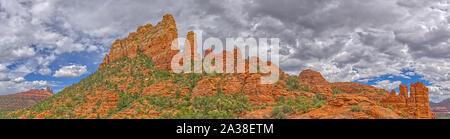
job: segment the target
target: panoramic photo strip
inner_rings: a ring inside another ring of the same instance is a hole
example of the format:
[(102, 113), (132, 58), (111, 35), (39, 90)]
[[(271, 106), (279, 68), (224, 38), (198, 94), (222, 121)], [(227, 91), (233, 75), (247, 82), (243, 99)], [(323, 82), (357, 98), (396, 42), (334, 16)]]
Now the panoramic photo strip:
[(378, 119), (396, 119), (391, 122), (407, 119), (435, 119), (450, 119), (450, 0), (0, 0), (0, 119), (13, 123), (22, 119), (72, 119), (99, 119), (91, 122), (109, 121), (116, 122), (126, 119), (130, 122), (137, 120), (169, 127), (156, 128), (171, 134), (200, 136), (219, 135), (279, 135), (288, 131), (287, 125), (314, 122), (310, 119), (326, 119), (330, 122), (346, 119), (365, 119), (369, 122)]

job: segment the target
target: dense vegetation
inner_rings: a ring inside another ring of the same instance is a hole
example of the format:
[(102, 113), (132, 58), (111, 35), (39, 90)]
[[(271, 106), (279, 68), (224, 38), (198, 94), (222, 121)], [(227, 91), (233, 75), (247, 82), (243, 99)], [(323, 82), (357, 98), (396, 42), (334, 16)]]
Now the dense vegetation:
[[(33, 118), (44, 112), (50, 112), (50, 114), (44, 118), (57, 119), (61, 118), (64, 119), (85, 118), (87, 117), (77, 115), (76, 111), (88, 102), (90, 97), (99, 97), (103, 100), (96, 100), (97, 107), (92, 109), (90, 113), (96, 113), (103, 106), (113, 98), (106, 96), (98, 96), (98, 92), (113, 92), (117, 99), (116, 106), (109, 109), (106, 115), (102, 115), (98, 114), (97, 118), (110, 118), (115, 115), (131, 109), (136, 110), (135, 114), (119, 118), (136, 118), (135, 115), (143, 114), (147, 114), (152, 111), (156, 111), (160, 114), (160, 118), (194, 119), (198, 118), (227, 119), (237, 118), (245, 111), (253, 109), (249, 104), (247, 97), (242, 94), (226, 95), (222, 94), (220, 89), (213, 95), (191, 98), (192, 90), (198, 81), (203, 78), (207, 74), (174, 74), (167, 71), (154, 69), (152, 60), (141, 53), (135, 58), (124, 57), (111, 63), (106, 67), (100, 69), (77, 84), (67, 87), (62, 91), (52, 97), (45, 100), (31, 107), (14, 112), (3, 118), (16, 118), (20, 117)], [(170, 90), (176, 95), (172, 96), (152, 95), (149, 96), (143, 95), (143, 89), (154, 84), (170, 80), (178, 87)], [(181, 94), (179, 89), (189, 89), (189, 94)], [(215, 74), (207, 76), (227, 76), (224, 74)]]
[(314, 109), (319, 108), (320, 108), (327, 103), (325, 99), (322, 95), (318, 94), (315, 94), (317, 95), (310, 99), (306, 99), (308, 98), (302, 96), (298, 96), (294, 98), (284, 97), (282, 96), (277, 99), (277, 103), (274, 106), (274, 108), (272, 112), (272, 117), (275, 118), (280, 119), (284, 119), (293, 114), (299, 113), (301, 114), (306, 113)]
[[(150, 97), (146, 99), (153, 102), (154, 106), (158, 106), (171, 109), (171, 111), (167, 112), (159, 117), (164, 119), (168, 118), (175, 119), (230, 119), (239, 118), (238, 114), (242, 114), (246, 111), (253, 109), (249, 104), (249, 102), (246, 96), (242, 94), (226, 95), (219, 94), (215, 94), (210, 96), (197, 97), (191, 100), (185, 100), (183, 99), (179, 100), (171, 98), (167, 99), (167, 98)], [(156, 102), (160, 102), (167, 102), (165, 103), (154, 103)]]
[[(218, 87), (216, 93), (199, 97), (192, 97), (193, 90), (201, 79), (210, 78), (219, 78), (223, 80), (229, 74), (221, 74), (217, 73), (213, 74), (175, 74), (168, 71), (155, 69), (152, 60), (143, 54), (139, 54), (137, 57), (133, 58), (124, 57), (112, 62), (76, 84), (66, 88), (57, 94), (33, 106), (14, 112), (0, 112), (0, 118), (34, 118), (63, 119), (92, 118), (105, 119), (109, 118), (132, 119), (140, 118), (175, 119), (230, 119), (241, 118), (245, 116), (246, 112), (259, 109), (265, 109), (268, 107), (273, 107), (272, 112), (263, 118), (269, 118), (284, 119), (294, 115), (300, 115), (322, 107), (326, 104), (328, 100), (320, 94), (308, 98), (303, 96), (289, 97), (282, 96), (276, 99), (275, 104), (268, 106), (252, 106), (247, 96), (239, 92), (229, 95), (222, 93), (222, 88)], [(283, 86), (287, 91), (306, 92), (312, 92), (308, 86), (300, 84), (295, 76), (282, 77), (286, 84), (275, 84)], [(162, 85), (162, 86), (170, 84), (176, 87), (171, 87), (165, 86), (163, 92), (169, 93), (169, 95), (159, 94), (147, 94), (145, 89), (154, 85)], [(332, 88), (332, 99), (338, 94), (344, 94), (345, 92), (336, 88)], [(361, 112), (362, 108), (358, 105), (351, 106), (351, 111), (356, 112)], [(363, 93), (368, 91), (362, 90), (358, 93)], [(392, 105), (387, 107), (392, 109)]]
[(288, 77), (285, 81), (287, 85), (288, 88), (287, 91), (302, 91), (309, 92), (311, 91), (307, 85), (300, 85), (300, 84), (296, 78), (297, 77)]

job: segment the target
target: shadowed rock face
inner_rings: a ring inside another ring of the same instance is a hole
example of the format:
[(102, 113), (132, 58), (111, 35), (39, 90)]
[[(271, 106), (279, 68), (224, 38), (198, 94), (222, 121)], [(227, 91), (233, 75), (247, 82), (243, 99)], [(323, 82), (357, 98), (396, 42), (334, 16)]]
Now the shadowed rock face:
[(3, 96), (0, 96), (0, 110), (7, 110), (5, 111), (15, 110), (31, 106), (49, 97), (53, 96), (53, 90), (49, 87), (45, 88), (47, 89), (41, 89), (39, 90), (35, 89), (15, 94)]

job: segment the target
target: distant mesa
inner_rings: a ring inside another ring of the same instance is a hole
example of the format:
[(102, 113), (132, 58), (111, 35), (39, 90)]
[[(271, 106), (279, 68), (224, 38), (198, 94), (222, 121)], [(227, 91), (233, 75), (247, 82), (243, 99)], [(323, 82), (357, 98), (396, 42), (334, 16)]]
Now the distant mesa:
[(53, 91), (50, 87), (46, 87), (46, 89), (34, 89), (27, 91), (9, 95), (0, 96), (0, 111), (7, 111), (16, 110), (28, 107), (34, 105), (43, 100), (54, 95)]
[(438, 103), (431, 103), (432, 112), (436, 114), (438, 116), (445, 116), (450, 115), (450, 98), (445, 100), (444, 100)]

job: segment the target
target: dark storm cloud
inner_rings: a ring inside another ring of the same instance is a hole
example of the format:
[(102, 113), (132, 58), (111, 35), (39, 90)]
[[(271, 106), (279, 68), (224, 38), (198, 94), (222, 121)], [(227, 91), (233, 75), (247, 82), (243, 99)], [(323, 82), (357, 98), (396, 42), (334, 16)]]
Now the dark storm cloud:
[(434, 58), (450, 58), (450, 49), (448, 42), (450, 38), (450, 30), (446, 27), (441, 27), (434, 30), (421, 34), (398, 34), (397, 36), (397, 40), (408, 45), (410, 49), (413, 53), (415, 58), (427, 57)]

